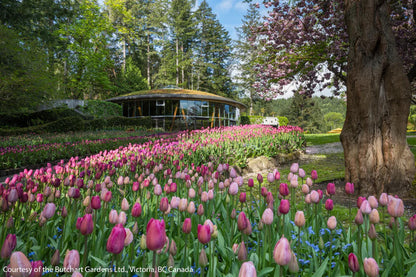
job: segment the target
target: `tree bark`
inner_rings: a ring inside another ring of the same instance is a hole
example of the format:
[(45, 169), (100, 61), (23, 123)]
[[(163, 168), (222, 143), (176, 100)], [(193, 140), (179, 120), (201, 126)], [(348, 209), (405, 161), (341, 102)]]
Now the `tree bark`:
[(406, 195), (415, 175), (415, 164), (414, 157), (407, 144), (406, 137), (406, 130), (411, 98), (410, 84), (396, 49), (394, 36), (389, 21), (389, 8), (386, 0), (346, 0), (345, 17), (350, 45), (348, 61), (347, 82), (347, 115), (341, 135), (341, 140), (344, 150), (346, 170), (345, 174), (346, 180), (352, 182), (356, 185), (358, 193), (362, 195), (377, 194), (384, 192)]

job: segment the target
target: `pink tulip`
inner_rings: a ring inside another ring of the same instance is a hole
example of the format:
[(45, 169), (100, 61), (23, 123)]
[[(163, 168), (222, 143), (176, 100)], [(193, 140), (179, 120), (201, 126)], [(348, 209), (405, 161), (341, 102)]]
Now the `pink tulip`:
[(121, 205), (121, 210), (125, 211), (129, 210), (129, 204), (126, 198), (123, 198)]
[(297, 173), (299, 169), (299, 164), (297, 163), (292, 163), (291, 167), (290, 168), (290, 172), (295, 173)]
[(11, 255), (16, 246), (16, 235), (14, 234), (7, 234), (7, 235), (1, 249), (1, 258), (5, 260), (9, 258)]
[(336, 228), (337, 222), (337, 221), (335, 216), (331, 216), (331, 218), (330, 216), (327, 222), (327, 226), (330, 230), (334, 230)]
[(161, 221), (151, 218), (147, 225), (146, 234), (146, 240), (147, 248), (150, 250), (155, 251), (163, 248), (163, 247), (166, 243), (166, 237), (165, 224), (163, 218)]
[(253, 187), (254, 185), (254, 180), (250, 178), (248, 181), (248, 187)]
[(352, 195), (353, 193), (354, 195), (354, 184), (349, 182), (347, 182), (345, 186), (345, 190), (346, 194)]
[(41, 277), (43, 274), (43, 262), (39, 260), (40, 261), (32, 261), (31, 263), (32, 269), (31, 273), (32, 272), (29, 276), (30, 277)]
[(80, 256), (78, 251), (76, 250), (67, 250), (64, 260), (63, 265), (66, 271), (73, 272), (79, 268), (80, 262)]
[(192, 201), (191, 201), (188, 206), (187, 208), (187, 212), (192, 215), (193, 214), (194, 214), (196, 210), (195, 203)]
[(243, 230), (247, 228), (250, 223), (244, 212), (241, 212), (238, 216), (237, 224), (238, 230), (242, 231)]
[(23, 253), (19, 251), (12, 253), (10, 259), (9, 270), (13, 273), (12, 277), (24, 277), (29, 276), (32, 270), (32, 266), (28, 259), (27, 258), (24, 253)]
[(367, 200), (364, 200), (361, 204), (360, 209), (363, 214), (370, 214), (371, 210), (371, 207)]
[(200, 204), (197, 209), (197, 213), (200, 217), (201, 216), (204, 214), (204, 208), (202, 204)]
[(140, 203), (136, 202), (133, 206), (131, 211), (131, 215), (134, 217), (140, 217), (140, 216), (142, 212), (142, 208)]
[(258, 172), (257, 179), (260, 185), (261, 184), (263, 183), (263, 176), (259, 173)]
[(207, 202), (208, 200), (208, 193), (205, 191), (203, 191), (201, 195), (201, 201), (203, 202)]
[(126, 236), (124, 241), (124, 245), (125, 247), (131, 244), (133, 240), (133, 235), (132, 231), (128, 228), (124, 228), (126, 233)]
[(245, 203), (246, 201), (246, 194), (247, 193), (244, 192), (240, 193), (239, 200), (241, 203)]
[(312, 190), (310, 194), (310, 196), (311, 202), (316, 204), (319, 203), (320, 199), (319, 194), (317, 191), (313, 190)]
[(180, 199), (179, 203), (179, 207), (178, 205), (180, 211), (185, 211), (187, 209), (188, 205), (188, 200), (185, 198), (181, 198), (183, 199)]
[(282, 266), (286, 265), (290, 262), (291, 258), (291, 251), (289, 242), (283, 235), (280, 240), (275, 245), (273, 253), (273, 257), (276, 263)]
[(169, 206), (169, 201), (167, 197), (163, 197), (162, 199), (161, 197), (160, 204), (160, 211), (165, 212), (168, 210)]
[(379, 268), (377, 262), (372, 258), (365, 258), (364, 261), (364, 270), (366, 274), (370, 277), (377, 277), (379, 273)]
[(306, 173), (304, 169), (300, 168), (299, 169), (298, 171), (299, 177), (304, 178), (306, 175)]
[(413, 215), (409, 220), (408, 222), (408, 226), (411, 231), (412, 231), (416, 230), (416, 215)]
[(327, 193), (330, 195), (334, 195), (336, 191), (335, 184), (333, 183), (328, 183), (327, 186)]
[(272, 173), (268, 173), (267, 177), (267, 181), (270, 183), (273, 183), (275, 181), (274, 174)]
[(303, 227), (305, 224), (305, 219), (304, 212), (302, 211), (297, 211), (295, 215), (295, 219), (294, 221), (296, 226), (301, 227)]
[(162, 193), (162, 189), (160, 185), (158, 183), (156, 186), (155, 184), (154, 190), (154, 194), (158, 196), (160, 196)]
[(83, 215), (85, 216), (81, 219), (81, 221), (79, 229), (82, 235), (88, 235), (92, 233), (93, 232), (94, 224), (92, 219), (92, 215), (87, 213), (87, 214)]
[(371, 223), (376, 224), (378, 224), (380, 220), (380, 218), (379, 213), (377, 209), (373, 209), (369, 215), (369, 219)]
[(262, 218), (262, 222), (267, 225), (271, 225), (273, 222), (273, 212), (270, 208), (266, 208), (264, 212), (263, 213)]
[(325, 203), (325, 209), (329, 211), (333, 210), (334, 204), (333, 205), (333, 200), (328, 198)]
[(366, 200), (366, 198), (364, 197), (360, 197), (362, 196), (358, 197), (357, 202), (357, 207), (360, 208), (364, 200)]
[(360, 267), (357, 256), (355, 255), (356, 254), (350, 253), (348, 257), (348, 265), (351, 271), (354, 272), (358, 272), (360, 268)]
[(388, 204), (388, 208), (387, 209), (389, 214), (393, 217), (399, 217), (403, 216), (404, 212), (404, 205), (402, 200), (398, 198), (393, 197), (389, 200)]
[(373, 209), (377, 209), (378, 207), (378, 202), (375, 196), (369, 196), (368, 201), (370, 205), (371, 208)]
[(95, 210), (97, 210), (101, 208), (101, 201), (99, 196), (93, 196), (91, 199), (91, 207)]
[(311, 173), (311, 179), (314, 180), (318, 179), (318, 175), (316, 170), (312, 170)]
[(359, 225), (363, 224), (364, 221), (363, 216), (363, 215), (360, 209), (358, 209), (356, 216), (354, 220), (357, 225)]
[(237, 195), (238, 191), (238, 184), (236, 182), (232, 182), (229, 188), (229, 191), (228, 191), (230, 195)]
[(305, 194), (305, 195), (309, 193), (309, 186), (307, 184), (303, 184), (301, 190), (303, 191), (301, 192)]
[(247, 261), (249, 262), (245, 262), (241, 265), (238, 277), (257, 277), (256, 269), (252, 261)]
[(191, 218), (186, 218), (184, 221), (182, 228), (182, 230), (184, 233), (189, 234), (191, 231), (192, 227)]
[(245, 245), (244, 241), (242, 241), (238, 249), (238, 251), (237, 256), (240, 261), (248, 260), (247, 259), (247, 255), (248, 255), (246, 246)]
[(126, 238), (126, 232), (124, 228), (121, 224), (117, 224), (112, 230), (108, 239), (106, 247), (107, 251), (114, 254), (118, 254), (123, 250), (124, 246), (124, 242)]
[(211, 239), (211, 230), (209, 225), (202, 225), (198, 224), (197, 231), (198, 240), (203, 244), (207, 244)]
[(282, 199), (279, 206), (279, 212), (282, 214), (287, 214), (289, 212), (290, 208), (290, 204), (289, 200), (285, 199)]
[(388, 197), (387, 193), (383, 193), (380, 195), (379, 202), (381, 206), (387, 206), (389, 200)]
[(279, 191), (280, 195), (284, 196), (282, 197), (289, 195), (289, 193), (288, 184), (285, 183), (281, 183), (279, 187)]

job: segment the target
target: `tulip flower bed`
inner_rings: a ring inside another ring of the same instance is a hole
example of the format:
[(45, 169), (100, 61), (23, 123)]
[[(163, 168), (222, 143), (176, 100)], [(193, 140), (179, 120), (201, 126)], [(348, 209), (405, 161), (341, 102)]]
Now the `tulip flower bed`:
[[(26, 170), (2, 183), (0, 187), (2, 227), (0, 231), (1, 253), (1, 269), (12, 276), (104, 276), (155, 276), (193, 276), (318, 276), (363, 275), (404, 276), (416, 272), (413, 233), (416, 228), (416, 217), (411, 217), (406, 225), (403, 220), (403, 203), (400, 199), (384, 194), (378, 200), (374, 197), (358, 198), (357, 207), (350, 211), (350, 221), (340, 223), (332, 213), (335, 185), (329, 183), (325, 194), (313, 188), (318, 173), (314, 171), (308, 174), (296, 164), (291, 165), (289, 176), (282, 177), (276, 168), (266, 176), (258, 175), (256, 179), (244, 180), (229, 163), (242, 163), (247, 157), (266, 154), (273, 155), (282, 151), (292, 151), (303, 145), (302, 134), (298, 128), (277, 129), (261, 126), (243, 126), (178, 133), (175, 138), (164, 138), (101, 152), (83, 159), (74, 156), (67, 162), (35, 170)], [(389, 225), (379, 213), (384, 214), (386, 209), (392, 220)], [(352, 194), (354, 186), (348, 183), (346, 187), (347, 193)]]

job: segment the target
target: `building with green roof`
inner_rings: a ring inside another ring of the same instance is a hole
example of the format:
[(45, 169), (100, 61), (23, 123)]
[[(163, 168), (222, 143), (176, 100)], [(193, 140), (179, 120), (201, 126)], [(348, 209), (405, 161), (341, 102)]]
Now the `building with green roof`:
[(123, 116), (130, 117), (151, 117), (155, 127), (167, 130), (173, 130), (194, 129), (204, 127), (232, 126), (237, 124), (240, 115), (240, 111), (247, 108), (243, 103), (211, 93), (174, 87), (167, 87), (165, 88), (133, 92), (125, 95), (112, 98), (107, 100), (122, 105), (123, 111)]

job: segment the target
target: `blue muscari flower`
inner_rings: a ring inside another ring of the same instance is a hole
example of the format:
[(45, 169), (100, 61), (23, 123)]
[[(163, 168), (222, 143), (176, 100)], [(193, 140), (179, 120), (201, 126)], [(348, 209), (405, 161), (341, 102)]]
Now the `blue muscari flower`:
[(300, 233), (300, 236), (303, 236), (304, 234), (304, 232), (302, 230)]
[(57, 239), (57, 235), (55, 235), (54, 234), (53, 239)]
[(296, 239), (296, 235), (292, 234), (291, 238), (292, 236), (292, 240)]
[(293, 222), (291, 219), (290, 223), (294, 226), (295, 226), (294, 220)]
[(342, 229), (337, 229), (336, 232), (337, 235), (340, 235), (342, 233)]
[(339, 252), (335, 252), (334, 255), (337, 256), (341, 254)]
[(32, 252), (28, 253), (28, 257), (30, 257), (36, 254), (35, 253), (33, 250)]
[(334, 262), (331, 263), (331, 268), (334, 268), (336, 265), (336, 263)]
[(334, 245), (332, 245), (331, 248), (334, 249), (337, 247)]
[(353, 244), (349, 243), (343, 246), (343, 248), (344, 251), (347, 250), (347, 248), (351, 247), (352, 245)]
[(323, 236), (325, 233), (325, 229), (321, 229), (319, 232), (320, 236)]
[(331, 242), (327, 242), (323, 245), (326, 247), (329, 247), (331, 244)]
[(59, 227), (57, 227), (57, 231), (60, 232), (63, 230)]
[(306, 265), (310, 263), (310, 261), (309, 260), (299, 259), (300, 264), (302, 265)]

